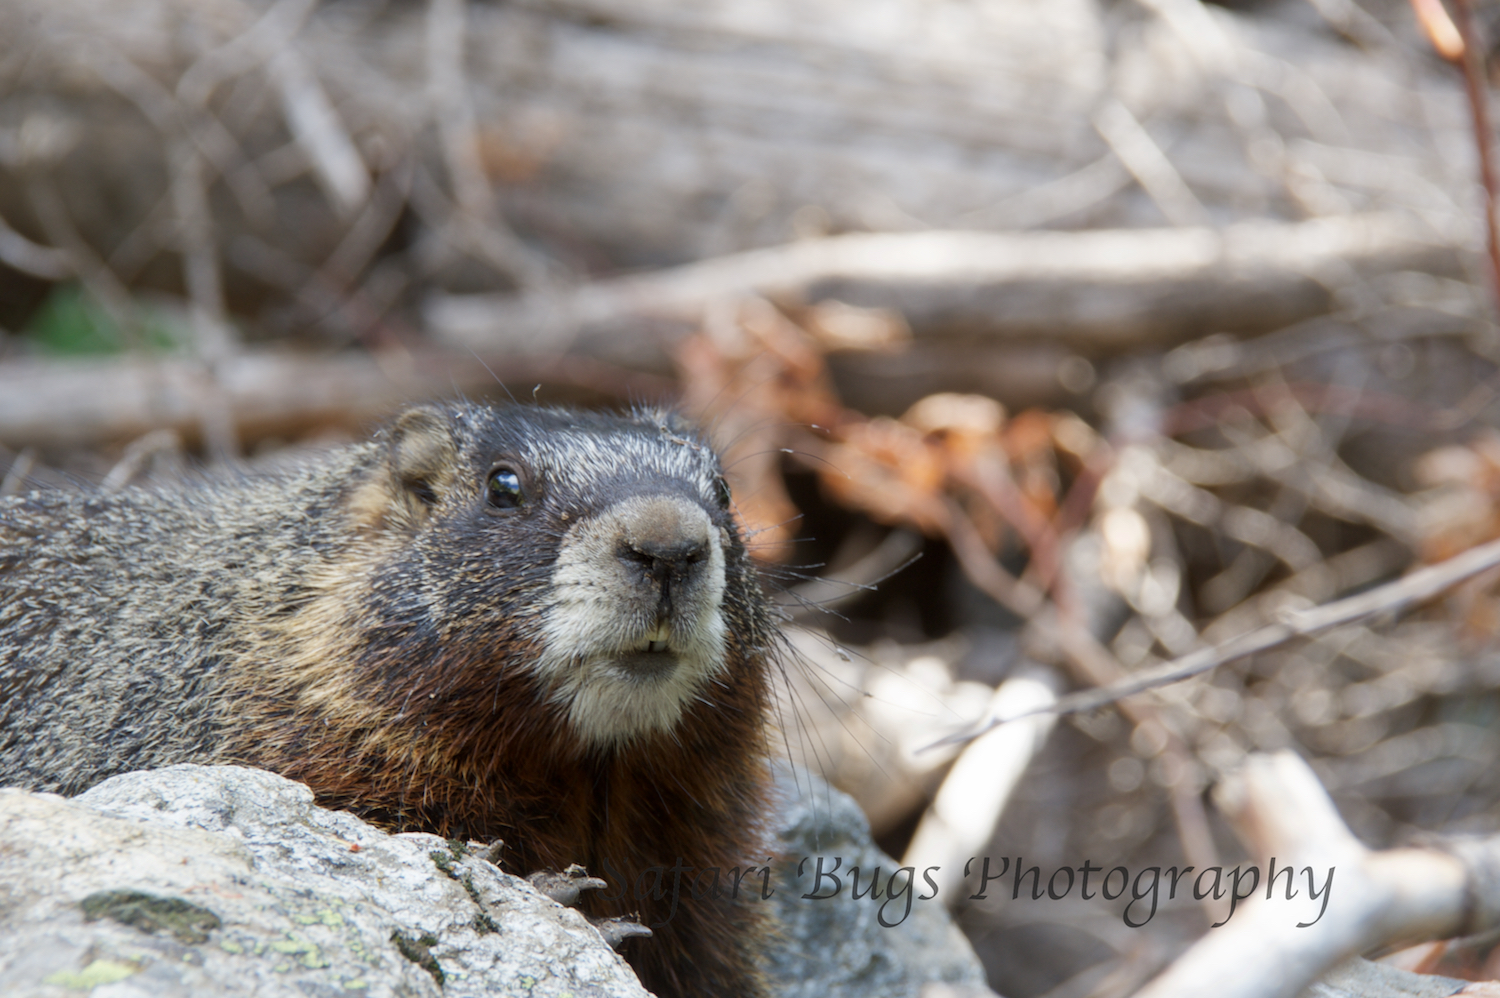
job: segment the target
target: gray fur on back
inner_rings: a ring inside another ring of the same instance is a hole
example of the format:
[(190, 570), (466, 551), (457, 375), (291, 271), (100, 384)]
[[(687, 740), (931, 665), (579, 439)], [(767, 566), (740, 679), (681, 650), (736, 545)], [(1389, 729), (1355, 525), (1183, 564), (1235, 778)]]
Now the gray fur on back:
[(185, 761), (214, 761), (220, 737), (218, 688), (225, 652), (234, 646), (236, 622), (295, 605), (305, 573), (342, 542), (333, 521), (341, 483), (375, 456), (369, 445), (337, 452), (323, 461), (271, 477), (107, 493), (46, 491), (0, 499), (0, 784), (72, 794), (115, 774)]

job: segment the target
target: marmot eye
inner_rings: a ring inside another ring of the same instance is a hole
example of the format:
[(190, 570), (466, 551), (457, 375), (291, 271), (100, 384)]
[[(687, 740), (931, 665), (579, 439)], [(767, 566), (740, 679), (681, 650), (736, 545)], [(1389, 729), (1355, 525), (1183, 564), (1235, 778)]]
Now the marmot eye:
[(502, 509), (509, 509), (519, 507), (522, 501), (522, 491), (521, 482), (517, 473), (509, 468), (503, 467), (494, 470), (489, 475), (487, 489), (488, 493), (487, 500), (490, 506)]
[(726, 479), (721, 476), (716, 476), (714, 484), (715, 484), (716, 497), (721, 508), (727, 509), (730, 507), (732, 499), (731, 491)]

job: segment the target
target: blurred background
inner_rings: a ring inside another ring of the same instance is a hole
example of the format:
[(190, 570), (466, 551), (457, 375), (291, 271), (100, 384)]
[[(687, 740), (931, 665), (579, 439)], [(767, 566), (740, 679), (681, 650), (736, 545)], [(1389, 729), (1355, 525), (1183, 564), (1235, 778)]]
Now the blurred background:
[[(0, 6), (0, 494), (253, 469), (357, 437), (404, 400), (450, 395), (610, 407), (665, 400), (704, 420), (723, 448), (741, 519), (788, 620), (782, 735), (787, 752), (857, 796), (887, 851), (903, 856), (957, 749), (916, 750), (982, 717), (1007, 678), (1057, 692), (1101, 685), (1500, 536), (1500, 417), (1486, 115), (1500, 8), (1424, 0), (704, 0), (9, 0)], [(1328, 632), (1041, 730), (1016, 760), (1025, 773), (1001, 809), (965, 831), (977, 854), (1055, 866), (1232, 865), (1244, 856), (1205, 793), (1248, 752), (1290, 748), (1309, 759), (1364, 842), (1386, 847), (1422, 830), (1500, 833), (1500, 659), (1493, 573), (1412, 612)], [(1118, 901), (1012, 901), (999, 890), (955, 911), (999, 990), (1012, 998), (1124, 995), (1223, 914), (1180, 895), (1142, 929), (1125, 927)], [(1443, 955), (1445, 973), (1497, 977), (1483, 949)]]

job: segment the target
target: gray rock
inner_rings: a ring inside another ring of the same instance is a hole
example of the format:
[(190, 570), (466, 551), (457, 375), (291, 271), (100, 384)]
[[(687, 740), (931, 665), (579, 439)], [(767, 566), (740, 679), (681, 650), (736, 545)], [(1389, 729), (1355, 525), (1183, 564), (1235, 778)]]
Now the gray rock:
[(1328, 972), (1323, 978), (1306, 989), (1299, 998), (1447, 998), (1458, 993), (1468, 986), (1471, 982), (1432, 975), (1417, 974), (1357, 957)]
[[(387, 834), (347, 814), (317, 808), (307, 787), (268, 773), (244, 768), (183, 765), (114, 777), (75, 799), (0, 789), (0, 994), (17, 998), (184, 998), (206, 994), (266, 998), (507, 995), (635, 998), (648, 994), (587, 920), (457, 844), (425, 834)], [(988, 996), (978, 961), (939, 903), (916, 900), (904, 916), (906, 894), (885, 903), (851, 898), (847, 883), (836, 899), (810, 900), (818, 857), (840, 857), (840, 875), (882, 867), (882, 894), (896, 864), (873, 846), (863, 816), (852, 801), (813, 776), (780, 773), (782, 855), (770, 881), (782, 926), (781, 943), (767, 956), (769, 973), (785, 998), (916, 998), (920, 995)]]
[[(776, 778), (781, 799), (779, 841), (781, 857), (773, 878), (784, 946), (768, 955), (768, 971), (783, 998), (905, 998), (938, 993), (955, 997), (991, 995), (980, 962), (939, 899), (920, 900), (917, 895), (934, 893), (915, 871), (894, 876), (900, 864), (874, 846), (864, 814), (853, 800), (808, 772), (781, 767)], [(824, 871), (840, 878), (836, 895), (829, 876), (818, 882), (819, 858)], [(860, 898), (854, 898), (853, 868), (858, 868)]]
[(539, 895), (530, 885), (434, 835), (384, 833), (349, 815), (316, 808), (307, 787), (268, 773), (244, 768), (182, 765), (112, 778), (74, 800), (12, 790), (0, 790), (0, 993), (17, 998), (61, 998), (87, 990), (93, 998), (187, 998), (206, 994), (266, 998), (508, 995), (643, 998), (648, 992), (580, 914)]

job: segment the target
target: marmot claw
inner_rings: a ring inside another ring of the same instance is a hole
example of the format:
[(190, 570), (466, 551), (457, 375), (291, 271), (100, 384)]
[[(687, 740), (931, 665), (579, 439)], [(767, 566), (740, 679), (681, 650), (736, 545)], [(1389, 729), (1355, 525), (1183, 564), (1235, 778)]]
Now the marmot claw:
[(574, 906), (583, 891), (607, 887), (605, 880), (589, 876), (583, 865), (573, 864), (560, 873), (545, 871), (534, 872), (526, 878), (536, 889), (560, 904), (570, 907)]
[(648, 937), (653, 934), (650, 928), (629, 917), (612, 917), (596, 920), (590, 919), (591, 923), (611, 947), (617, 949), (627, 939), (638, 936)]

